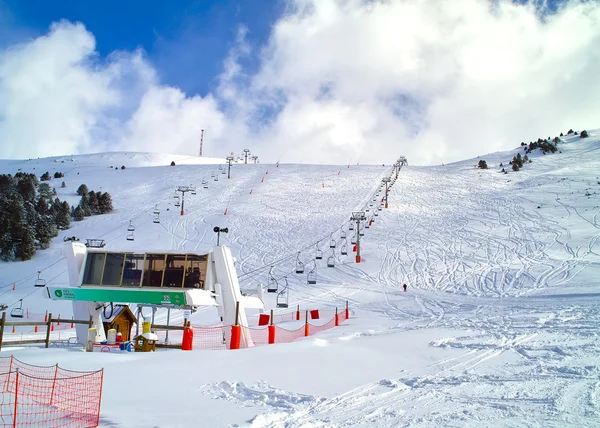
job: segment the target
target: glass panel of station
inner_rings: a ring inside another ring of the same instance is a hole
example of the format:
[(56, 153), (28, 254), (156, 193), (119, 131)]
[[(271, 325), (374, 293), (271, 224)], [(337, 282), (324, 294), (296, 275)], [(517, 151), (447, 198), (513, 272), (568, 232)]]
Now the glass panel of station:
[(123, 271), (125, 257), (125, 253), (106, 253), (106, 259), (104, 269), (104, 273), (102, 279), (102, 285), (113, 286), (119, 286), (121, 283), (121, 278)]
[(181, 255), (177, 254), (178, 255), (167, 255), (165, 273), (163, 283), (163, 287), (175, 287), (182, 288), (183, 284), (185, 269), (186, 254)]
[(122, 283), (123, 286), (140, 286), (143, 269), (144, 254), (125, 254), (125, 265), (123, 270)]
[(144, 271), (143, 275), (142, 286), (151, 287), (161, 287), (162, 284), (165, 265), (166, 254), (148, 254), (147, 252), (146, 257), (144, 264)]
[(201, 255), (203, 256), (189, 254), (187, 257), (186, 262), (186, 273), (184, 283), (184, 288), (204, 288), (204, 281), (206, 273), (207, 263), (207, 255)]
[(88, 253), (86, 262), (82, 284), (95, 284), (97, 285), (101, 284), (102, 275), (103, 271), (106, 254), (104, 253)]

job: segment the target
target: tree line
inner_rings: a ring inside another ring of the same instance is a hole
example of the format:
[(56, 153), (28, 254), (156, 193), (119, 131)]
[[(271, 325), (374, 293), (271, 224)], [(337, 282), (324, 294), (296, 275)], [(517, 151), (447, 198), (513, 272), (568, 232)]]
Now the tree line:
[[(65, 230), (69, 228), (72, 220), (78, 221), (87, 216), (107, 213), (113, 210), (111, 196), (107, 193), (88, 191), (87, 186), (83, 185), (77, 191), (81, 198), (77, 207), (72, 207), (65, 201), (61, 201), (57, 196), (56, 189), (50, 187), (49, 183), (39, 182), (35, 174), (19, 172), (13, 176), (9, 174), (0, 174), (0, 259), (5, 261), (24, 260), (30, 260), (38, 249), (44, 250), (49, 247), (52, 239), (57, 236), (60, 230)], [(46, 173), (43, 178), (48, 178)]]

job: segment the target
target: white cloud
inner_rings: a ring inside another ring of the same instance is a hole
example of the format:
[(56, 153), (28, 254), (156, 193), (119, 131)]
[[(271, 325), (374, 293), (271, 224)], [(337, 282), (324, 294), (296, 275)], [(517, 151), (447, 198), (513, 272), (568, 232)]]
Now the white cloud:
[[(595, 2), (568, 1), (553, 13), (531, 4), (519, 6), (508, 1), (466, 0), (447, 2), (436, 0), (296, 0), (273, 26), (267, 45), (254, 52), (245, 40), (246, 28), (239, 29), (237, 42), (225, 62), (218, 91), (205, 97), (188, 96), (176, 88), (163, 86), (141, 52), (118, 52), (101, 62), (94, 52), (94, 37), (80, 25), (57, 23), (46, 36), (3, 52), (0, 58), (0, 157), (26, 157), (109, 149), (165, 151), (196, 154), (201, 127), (210, 135), (209, 155), (220, 156), (249, 147), (265, 161), (280, 160), (343, 164), (349, 162), (376, 163), (389, 162), (404, 153), (412, 164), (447, 162), (512, 147), (525, 140), (554, 135), (569, 128), (596, 127), (600, 86), (596, 75), (600, 65), (600, 5)], [(260, 68), (253, 73), (242, 66), (244, 57), (259, 54)]]

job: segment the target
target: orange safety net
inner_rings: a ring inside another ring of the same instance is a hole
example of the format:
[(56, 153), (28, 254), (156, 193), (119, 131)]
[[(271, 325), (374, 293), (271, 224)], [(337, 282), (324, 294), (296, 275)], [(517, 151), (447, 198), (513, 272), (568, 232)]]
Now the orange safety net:
[(57, 366), (35, 366), (24, 363), (12, 357), (0, 358), (0, 366), (3, 370), (7, 367), (11, 367), (12, 371), (0, 373), (0, 426), (91, 427), (97, 426), (99, 422), (103, 375), (103, 370), (91, 372), (76, 372), (63, 369)]
[(194, 335), (193, 338), (193, 350), (220, 350), (229, 349), (231, 338), (231, 326), (202, 327), (198, 326), (192, 326)]

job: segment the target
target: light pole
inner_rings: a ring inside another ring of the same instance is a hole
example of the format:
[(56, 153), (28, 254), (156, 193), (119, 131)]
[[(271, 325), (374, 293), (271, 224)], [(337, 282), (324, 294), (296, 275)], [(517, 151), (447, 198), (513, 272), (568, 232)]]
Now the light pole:
[(215, 226), (213, 230), (216, 234), (217, 232), (217, 246), (220, 246), (220, 234), (221, 232), (226, 233), (228, 233), (228, 228), (220, 228), (217, 226)]
[(382, 180), (383, 184), (384, 182), (386, 186), (385, 197), (385, 208), (388, 208), (388, 183), (392, 180), (388, 177), (384, 177)]
[(243, 149), (245, 160), (245, 164), (247, 164), (248, 154), (249, 156), (250, 150), (248, 149)]
[(365, 212), (361, 211), (357, 212), (353, 212), (351, 216), (351, 220), (356, 222), (356, 263), (360, 263), (361, 262), (360, 253), (360, 221), (365, 221), (366, 217)]
[(228, 162), (228, 179), (230, 179), (231, 178), (230, 173), (231, 167), (231, 163), (234, 159), (234, 157), (232, 156), (227, 156), (226, 159)]

